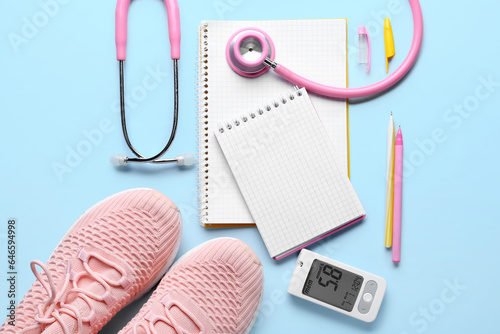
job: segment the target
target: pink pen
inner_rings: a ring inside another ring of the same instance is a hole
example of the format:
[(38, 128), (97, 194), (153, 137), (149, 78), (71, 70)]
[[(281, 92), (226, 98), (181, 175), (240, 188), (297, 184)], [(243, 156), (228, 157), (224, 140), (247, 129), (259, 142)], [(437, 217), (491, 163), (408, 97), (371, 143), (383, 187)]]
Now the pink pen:
[(401, 228), (402, 208), (403, 164), (403, 141), (401, 129), (400, 127), (397, 133), (395, 145), (394, 187), (393, 226), (393, 237), (392, 254), (393, 262), (399, 263), (401, 258)]

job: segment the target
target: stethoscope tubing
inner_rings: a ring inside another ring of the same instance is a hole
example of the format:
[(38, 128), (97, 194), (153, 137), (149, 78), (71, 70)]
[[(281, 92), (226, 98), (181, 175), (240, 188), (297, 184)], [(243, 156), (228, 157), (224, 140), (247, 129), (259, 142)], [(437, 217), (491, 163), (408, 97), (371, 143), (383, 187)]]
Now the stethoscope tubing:
[(127, 158), (127, 162), (146, 163), (167, 163), (174, 162), (176, 159), (170, 159), (156, 160), (165, 154), (169, 149), (175, 138), (178, 124), (179, 99), (178, 78), (178, 60), (173, 58), (174, 70), (174, 110), (173, 123), (170, 137), (164, 148), (157, 154), (148, 158), (138, 152), (132, 144), (128, 135), (126, 120), (125, 102), (124, 85), (124, 61), (120, 61), (120, 99), (121, 119), (123, 135), (127, 145), (137, 158)]
[(284, 66), (280, 64), (276, 64), (274, 71), (283, 78), (300, 87), (304, 87), (308, 90), (317, 94), (337, 98), (357, 98), (366, 97), (380, 93), (386, 90), (394, 85), (404, 77), (412, 67), (416, 61), (420, 50), (423, 38), (423, 18), (420, 4), (418, 0), (409, 0), (413, 15), (414, 31), (412, 43), (408, 55), (399, 67), (388, 77), (376, 83), (367, 86), (355, 88), (345, 88), (333, 87), (312, 81), (295, 73)]
[[(231, 36), (226, 46), (226, 58), (229, 65), (236, 73), (244, 77), (252, 78), (264, 74), (269, 68), (273, 69), (275, 73), (291, 83), (300, 87), (304, 87), (310, 92), (325, 96), (344, 99), (347, 98), (358, 98), (367, 97), (381, 93), (387, 90), (393, 86), (403, 78), (415, 64), (421, 48), (423, 37), (423, 19), (422, 12), (419, 0), (408, 0), (412, 11), (414, 31), (410, 49), (406, 57), (400, 66), (391, 74), (386, 78), (376, 83), (367, 86), (354, 88), (335, 87), (312, 81), (292, 71), (274, 60), (274, 45), (269, 35), (260, 29), (251, 27), (240, 29)], [(258, 59), (248, 60), (241, 54), (240, 47), (247, 40), (255, 39), (267, 50), (266, 46), (270, 46), (272, 56)]]

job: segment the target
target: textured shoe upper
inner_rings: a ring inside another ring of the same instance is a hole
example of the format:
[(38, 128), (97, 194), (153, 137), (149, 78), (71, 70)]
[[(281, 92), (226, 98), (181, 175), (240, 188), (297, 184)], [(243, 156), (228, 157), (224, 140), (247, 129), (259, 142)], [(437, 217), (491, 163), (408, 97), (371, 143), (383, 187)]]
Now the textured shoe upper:
[[(62, 333), (66, 330), (72, 333), (81, 325), (80, 333), (96, 333), (117, 312), (148, 287), (165, 269), (166, 263), (175, 256), (182, 228), (178, 209), (167, 197), (156, 191), (148, 189), (136, 189), (117, 194), (96, 205), (83, 215), (68, 232), (54, 251), (41, 274), (16, 309), (16, 326), (2, 325), (6, 333), (39, 333), (46, 328), (48, 332)], [(59, 299), (55, 304), (51, 293), (49, 278), (54, 282)]]
[(231, 333), (238, 334), (247, 332), (250, 327), (258, 309), (263, 290), (263, 277), (262, 266), (257, 256), (248, 246), (239, 240), (226, 238), (212, 240), (200, 246), (177, 262), (163, 279), (157, 289), (135, 318), (122, 330), (120, 334), (157, 334)]

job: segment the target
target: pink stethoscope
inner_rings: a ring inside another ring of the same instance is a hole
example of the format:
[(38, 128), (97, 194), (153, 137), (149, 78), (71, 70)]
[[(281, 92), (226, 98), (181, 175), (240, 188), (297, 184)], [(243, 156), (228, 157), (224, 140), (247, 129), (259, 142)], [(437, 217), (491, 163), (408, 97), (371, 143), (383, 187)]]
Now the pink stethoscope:
[[(226, 56), (229, 66), (238, 74), (245, 77), (256, 77), (265, 73), (271, 68), (279, 75), (290, 82), (317, 94), (337, 98), (356, 98), (365, 97), (380, 93), (391, 87), (404, 77), (416, 61), (421, 46), (423, 35), (423, 19), (419, 0), (409, 0), (412, 11), (414, 24), (414, 33), (411, 48), (406, 58), (396, 71), (385, 79), (369, 86), (354, 88), (342, 88), (329, 86), (306, 79), (274, 61), (275, 55), (275, 49), (271, 37), (265, 32), (257, 28), (246, 28), (239, 30), (232, 35), (227, 44), (226, 51)], [(131, 162), (140, 163), (152, 163), (156, 164), (176, 162), (179, 166), (188, 166), (194, 164), (195, 158), (193, 154), (180, 155), (173, 159), (159, 159), (167, 152), (175, 138), (178, 120), (178, 61), (180, 57), (180, 20), (178, 4), (176, 0), (164, 0), (167, 8), (169, 33), (171, 48), (171, 57), (174, 63), (174, 120), (170, 137), (165, 147), (157, 154), (148, 158), (139, 153), (131, 143), (127, 131), (125, 112), (124, 83), (124, 62), (126, 58), (127, 30), (127, 21), (128, 11), (131, 0), (118, 0), (116, 10), (116, 36), (117, 58), (120, 66), (120, 100), (122, 127), (123, 135), (128, 146), (136, 157), (131, 157), (121, 154), (113, 154), (110, 159), (111, 163), (116, 166), (124, 166)]]
[(423, 19), (419, 0), (409, 0), (413, 16), (414, 28), (413, 39), (409, 53), (401, 65), (388, 77), (378, 82), (364, 87), (354, 88), (344, 88), (334, 87), (315, 82), (301, 76), (293, 72), (284, 66), (279, 64), (274, 61), (275, 53), (274, 45), (269, 35), (261, 29), (251, 27), (240, 29), (231, 36), (227, 44), (226, 51), (226, 57), (230, 67), (239, 75), (250, 78), (259, 76), (265, 73), (271, 68), (280, 76), (290, 82), (300, 87), (304, 87), (309, 91), (321, 95), (337, 98), (357, 98), (366, 97), (380, 93), (391, 87), (404, 77), (411, 68), (415, 62), (419, 53), (423, 36)]

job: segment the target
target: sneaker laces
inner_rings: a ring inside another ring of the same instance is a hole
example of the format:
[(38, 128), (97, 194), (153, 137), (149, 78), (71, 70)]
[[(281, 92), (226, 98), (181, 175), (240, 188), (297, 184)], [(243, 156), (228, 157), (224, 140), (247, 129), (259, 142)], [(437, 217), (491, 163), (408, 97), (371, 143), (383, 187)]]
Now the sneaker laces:
[[(126, 290), (131, 284), (126, 277), (126, 271), (118, 265), (93, 252), (88, 253), (82, 249), (78, 254), (78, 257), (82, 262), (85, 271), (77, 273), (71, 271), (70, 261), (67, 262), (66, 271), (62, 285), (58, 291), (52, 275), (47, 266), (39, 260), (32, 261), (30, 266), (33, 273), (50, 297), (42, 305), (38, 305), (35, 317), (36, 324), (25, 329), (26, 332), (42, 325), (48, 326), (56, 322), (60, 324), (64, 334), (72, 334), (62, 317), (65, 313), (76, 320), (78, 334), (82, 331), (84, 322), (93, 325), (97, 319), (96, 314), (92, 307), (92, 301), (103, 302), (108, 306), (116, 301), (111, 294), (111, 287), (121, 287)], [(92, 270), (89, 265), (90, 258), (95, 258), (121, 274), (120, 280), (112, 280)], [(78, 287), (79, 280), (84, 277), (92, 278), (104, 288), (105, 292), (99, 295)], [(87, 316), (83, 316), (75, 306), (66, 303), (68, 296), (74, 294), (86, 303), (90, 311)], [(42, 278), (42, 271), (48, 279), (46, 283)], [(41, 272), (37, 272), (37, 266), (41, 268)], [(68, 289), (71, 283), (72, 287)]]
[(138, 330), (141, 328), (145, 331), (146, 334), (159, 334), (155, 328), (156, 323), (162, 322), (171, 327), (172, 327), (176, 334), (190, 334), (188, 331), (181, 327), (179, 323), (175, 319), (170, 310), (174, 306), (180, 309), (187, 318), (192, 321), (199, 330), (199, 334), (205, 334), (205, 330), (203, 325), (188, 309), (178, 302), (171, 299), (169, 295), (167, 295), (160, 301), (165, 308), (165, 316), (159, 316), (155, 314), (150, 311), (146, 312), (144, 318), (147, 323), (147, 325), (141, 322), (136, 323), (133, 327), (128, 333), (132, 332), (132, 334), (139, 334)]

